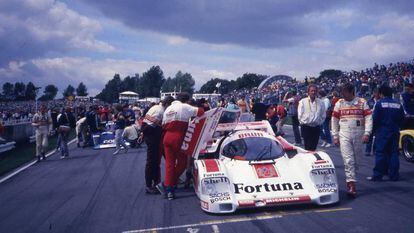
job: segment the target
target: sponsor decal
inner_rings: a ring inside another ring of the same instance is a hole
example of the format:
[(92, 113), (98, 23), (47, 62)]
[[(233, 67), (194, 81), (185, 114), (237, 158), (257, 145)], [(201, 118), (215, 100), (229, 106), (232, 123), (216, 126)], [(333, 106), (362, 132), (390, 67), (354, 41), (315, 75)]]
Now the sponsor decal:
[(221, 177), (226, 175), (223, 173), (208, 173), (203, 175), (204, 178), (213, 177)]
[(312, 165), (312, 168), (315, 169), (329, 168), (333, 168), (333, 165), (329, 164), (324, 164), (320, 165)]
[(278, 177), (278, 174), (273, 164), (257, 164), (253, 165), (256, 172), (257, 176), (259, 179), (264, 178), (271, 178)]
[(328, 161), (324, 160), (318, 160), (313, 163), (315, 164), (319, 164), (328, 163)]
[(228, 201), (231, 200), (230, 193), (226, 192), (222, 192), (224, 193), (217, 193), (209, 194), (211, 204), (215, 203), (216, 202)]
[(200, 202), (201, 204), (201, 208), (208, 210), (209, 208), (209, 203), (201, 200)]
[[(182, 144), (181, 149), (185, 151), (189, 149), (190, 147), (190, 143), (192, 142), (193, 134), (195, 133), (196, 125), (197, 122), (194, 120), (190, 122), (188, 126), (187, 131), (185, 135), (184, 140)], [(197, 137), (199, 135), (198, 133)], [(198, 128), (200, 128), (199, 126)], [(198, 132), (199, 134), (199, 131)]]
[(322, 189), (318, 189), (318, 192), (321, 193), (336, 192), (337, 191), (336, 187), (335, 189), (333, 188), (324, 188)]
[(317, 189), (333, 188), (335, 189), (337, 188), (337, 184), (335, 183), (323, 183), (321, 184), (317, 184), (315, 185)]
[(298, 196), (296, 197), (289, 197), (273, 198), (255, 201), (251, 200), (242, 200), (238, 202), (240, 207), (260, 206), (264, 206), (268, 204), (272, 205), (273, 204), (291, 203), (300, 202), (307, 202), (311, 201), (311, 200), (310, 196)]
[(208, 184), (213, 184), (224, 183), (228, 183), (229, 181), (230, 180), (226, 177), (220, 177), (216, 178), (209, 178), (203, 179), (203, 183), (207, 185)]
[(234, 183), (235, 194), (246, 193), (250, 193), (271, 192), (285, 191), (294, 190), (299, 190), (303, 189), (303, 185), (302, 184), (298, 182), (294, 182), (293, 184), (291, 183), (281, 183), (271, 184), (267, 183), (255, 185), (254, 186), (250, 185), (245, 185), (241, 183)]
[(206, 172), (208, 173), (213, 172), (217, 172), (219, 171), (219, 167), (217, 161), (214, 159), (207, 159), (203, 161), (206, 168)]
[(267, 199), (265, 200), (267, 204), (274, 204), (283, 203), (298, 202), (302, 202), (309, 201), (312, 199), (308, 196), (299, 196), (297, 197), (291, 197), (275, 198)]
[(310, 172), (314, 175), (320, 175), (335, 174), (335, 169), (331, 168), (327, 168), (329, 169), (315, 169)]
[(115, 142), (115, 140), (113, 139), (107, 139), (109, 140), (104, 140), (103, 139), (102, 144), (114, 144)]
[(241, 133), (237, 136), (240, 138), (255, 137), (263, 137), (264, 135), (263, 133), (257, 132), (248, 132), (246, 133)]

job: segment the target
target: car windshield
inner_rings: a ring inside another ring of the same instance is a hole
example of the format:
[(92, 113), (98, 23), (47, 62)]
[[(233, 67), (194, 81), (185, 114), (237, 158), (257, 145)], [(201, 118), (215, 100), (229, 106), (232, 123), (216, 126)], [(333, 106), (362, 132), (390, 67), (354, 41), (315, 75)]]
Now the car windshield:
[(238, 139), (233, 141), (226, 145), (223, 149), (223, 155), (229, 158), (241, 160), (252, 161), (258, 161), (265, 160), (276, 159), (284, 155), (283, 149), (276, 141), (269, 138), (261, 137), (245, 137), (247, 138)]

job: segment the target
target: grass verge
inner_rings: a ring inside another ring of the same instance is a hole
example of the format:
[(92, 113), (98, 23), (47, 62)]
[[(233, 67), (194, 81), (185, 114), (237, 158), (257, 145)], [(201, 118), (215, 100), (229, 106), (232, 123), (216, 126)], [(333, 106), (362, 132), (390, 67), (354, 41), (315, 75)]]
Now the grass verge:
[[(35, 146), (36, 148), (36, 143), (23, 142), (15, 145), (15, 148), (0, 155), (0, 176), (5, 174), (32, 160), (35, 158), (36, 151)], [(51, 151), (55, 149), (57, 145), (57, 135), (49, 136), (49, 143), (46, 154)], [(75, 132), (76, 131), (72, 130), (69, 135), (69, 141), (75, 138)]]

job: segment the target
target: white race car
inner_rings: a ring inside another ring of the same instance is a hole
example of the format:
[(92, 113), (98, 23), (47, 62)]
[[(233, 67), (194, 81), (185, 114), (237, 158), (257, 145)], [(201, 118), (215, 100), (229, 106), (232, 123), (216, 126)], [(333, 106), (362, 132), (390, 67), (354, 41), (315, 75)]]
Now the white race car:
[(306, 203), (312, 203), (320, 205), (332, 204), (339, 201), (337, 180), (335, 168), (328, 154), (324, 152), (311, 152), (292, 145), (281, 137), (275, 137), (270, 125), (267, 121), (253, 122), (237, 122), (241, 112), (220, 108), (207, 111), (202, 117), (194, 119), (189, 126), (182, 148), (188, 155), (194, 158), (193, 176), (195, 192), (200, 200), (201, 207), (204, 211), (212, 213), (231, 213), (241, 208), (252, 208), (279, 205)]

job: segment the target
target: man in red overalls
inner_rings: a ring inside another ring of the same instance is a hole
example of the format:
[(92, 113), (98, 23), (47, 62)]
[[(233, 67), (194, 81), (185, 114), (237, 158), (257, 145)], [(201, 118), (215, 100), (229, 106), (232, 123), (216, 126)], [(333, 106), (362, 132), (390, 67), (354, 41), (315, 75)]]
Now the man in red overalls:
[(186, 168), (187, 158), (185, 154), (180, 150), (186, 133), (190, 118), (197, 116), (201, 116), (204, 112), (202, 108), (194, 107), (188, 104), (191, 96), (187, 93), (181, 93), (177, 96), (177, 100), (172, 102), (170, 106), (165, 110), (162, 123), (164, 136), (162, 141), (165, 155), (165, 179), (163, 185), (165, 187), (166, 197), (170, 200), (175, 199), (174, 190), (174, 186), (177, 184), (177, 180)]

